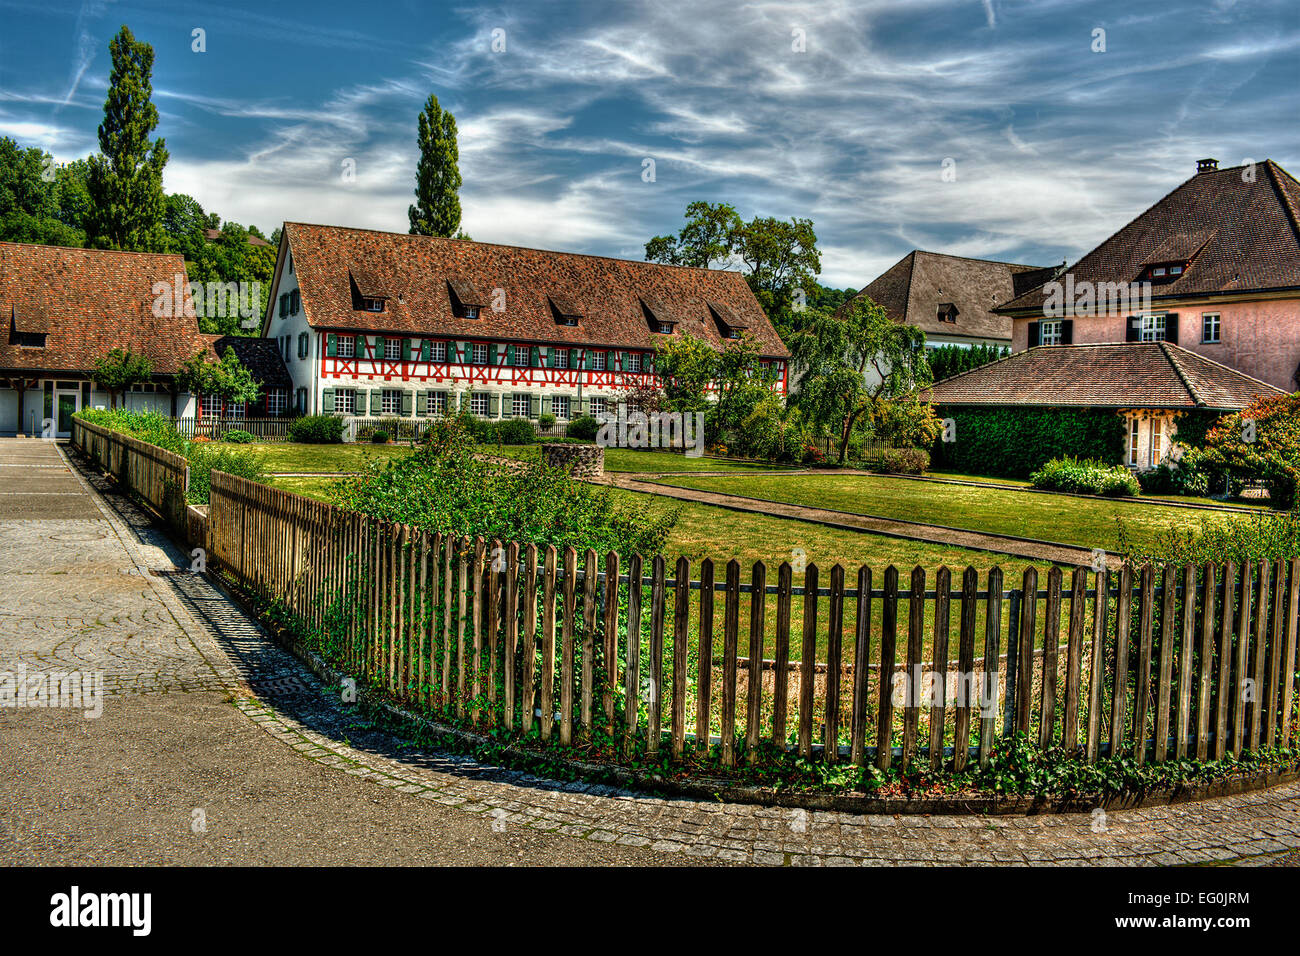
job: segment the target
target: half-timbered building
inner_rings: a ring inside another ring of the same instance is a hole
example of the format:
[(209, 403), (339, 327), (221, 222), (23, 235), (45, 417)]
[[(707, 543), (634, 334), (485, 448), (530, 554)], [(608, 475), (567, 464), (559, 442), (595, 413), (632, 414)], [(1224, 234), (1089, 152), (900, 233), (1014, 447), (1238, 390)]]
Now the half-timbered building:
[(299, 223), (284, 224), (263, 336), (275, 341), (292, 377), (295, 409), (303, 413), (329, 413), (362, 417), (424, 417), (463, 407), (481, 418), (539, 417), (549, 413), (561, 421), (613, 409), (613, 402), (633, 389), (656, 384), (655, 351), (668, 339), (688, 333), (722, 350), (729, 340), (748, 334), (757, 345), (761, 363), (784, 392), (789, 354), (740, 273), (683, 267), (460, 240)]

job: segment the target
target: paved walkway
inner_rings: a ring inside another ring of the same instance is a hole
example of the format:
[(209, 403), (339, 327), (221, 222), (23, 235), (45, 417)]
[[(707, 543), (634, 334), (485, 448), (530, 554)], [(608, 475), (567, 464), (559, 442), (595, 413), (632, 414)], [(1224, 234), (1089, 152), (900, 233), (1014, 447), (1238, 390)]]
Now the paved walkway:
[(606, 473), (606, 482), (620, 488), (745, 512), (818, 524), (834, 528), (972, 549), (1071, 566), (1090, 566), (1095, 558), (1091, 549), (1031, 539), (970, 531), (934, 525), (779, 502), (739, 495), (674, 486), (651, 480), (645, 475)]
[(1065, 863), (1295, 862), (1300, 848), (1300, 786), (1176, 807), (1092, 815), (995, 818), (862, 816), (654, 798), (605, 786), (558, 783), (422, 749), (367, 726), (201, 576), (188, 574), (186, 558), (104, 483), (67, 467), (54, 446), (33, 441), (0, 439), (0, 670), (101, 670), (108, 694), (101, 718), (65, 709), (0, 709), (0, 863), (573, 864), (835, 864), (1060, 862)]

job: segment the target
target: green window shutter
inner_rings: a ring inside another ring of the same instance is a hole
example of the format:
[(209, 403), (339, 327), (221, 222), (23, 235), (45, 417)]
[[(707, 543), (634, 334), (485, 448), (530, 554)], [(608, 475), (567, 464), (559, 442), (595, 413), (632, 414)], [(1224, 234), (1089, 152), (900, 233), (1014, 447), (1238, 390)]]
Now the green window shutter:
[(465, 390), (460, 393), (459, 402), (459, 408), (467, 410), (470, 406), (470, 400), (472, 392), (469, 390)]
[(531, 347), (530, 360), (530, 366), (535, 368), (537, 367), (541, 367), (540, 352), (540, 348), (536, 346)]
[(327, 356), (334, 357), (337, 355), (337, 336), (334, 332), (327, 335)]
[(279, 316), (282, 318), (287, 315), (288, 294), (282, 294), (279, 298)]
[(375, 389), (370, 392), (370, 400), (369, 407), (370, 415), (377, 416), (382, 413), (382, 390)]
[(500, 416), (500, 396), (496, 393), (489, 394), (489, 417), (496, 418)]
[(424, 391), (417, 391), (415, 398), (415, 413), (416, 417), (423, 417), (427, 416), (428, 402), (428, 392)]
[(421, 360), (428, 361), (431, 359), (431, 342), (428, 338), (421, 341), (420, 356)]
[(358, 358), (364, 357), (365, 353), (365, 336), (356, 334), (354, 344), (354, 355)]
[(534, 394), (530, 396), (530, 417), (535, 419), (541, 414), (541, 399), (539, 395)]
[(408, 338), (403, 338), (402, 354), (405, 361), (410, 361), (412, 358), (412, 350), (413, 340)]
[(413, 409), (413, 395), (412, 391), (408, 389), (403, 389), (401, 397), (401, 412), (404, 417), (412, 415)]
[(541, 414), (549, 414), (552, 410), (552, 398), (548, 395), (543, 395), (541, 398)]
[(489, 346), (489, 364), (496, 365), (498, 357), (498, 345), (492, 342)]
[(508, 344), (506, 347), (506, 364), (512, 367), (515, 363), (516, 350), (514, 345)]
[(323, 389), (322, 406), (323, 413), (333, 413), (335, 409), (334, 398), (334, 389), (330, 388)]

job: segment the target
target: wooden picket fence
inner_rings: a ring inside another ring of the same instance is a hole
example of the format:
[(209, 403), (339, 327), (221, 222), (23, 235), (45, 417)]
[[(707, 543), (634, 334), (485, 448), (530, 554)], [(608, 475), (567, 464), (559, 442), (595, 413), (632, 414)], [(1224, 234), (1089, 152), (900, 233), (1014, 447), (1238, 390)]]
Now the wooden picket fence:
[(628, 558), (515, 542), (450, 537), (372, 518), (268, 486), (214, 471), (206, 535), (210, 562), (298, 623), (326, 659), (400, 702), (449, 721), (567, 744), (601, 744), (676, 760), (711, 745), (724, 766), (802, 758), (964, 770), (972, 759), (986, 766), (998, 742), (1017, 732), (1088, 761), (1128, 753), (1139, 762), (1188, 757), (1202, 760), (1290, 743), (1296, 722), (1296, 640), (1300, 601), (1300, 561), (1091, 571), (1050, 569), (1040, 590), (1037, 568), (1025, 569), (1019, 588), (1004, 588), (1003, 570), (951, 572), (914, 568), (905, 583), (892, 565), (878, 580), (867, 565), (849, 583), (844, 567), (807, 566), (798, 585), (790, 563), (781, 563), (773, 586), (761, 561), (743, 579), (740, 563), (679, 560)]
[(250, 418), (224, 418), (187, 416), (170, 419), (184, 438), (191, 439), (198, 438), (219, 441), (228, 431), (237, 430), (249, 432), (260, 442), (269, 443), (287, 441), (290, 427), (294, 421), (294, 417)]
[(187, 496), (189, 484), (189, 465), (184, 457), (133, 437), (74, 417), (72, 421), (72, 444), (104, 471), (114, 476), (120, 485), (142, 499), (174, 528), (183, 533), (186, 527)]

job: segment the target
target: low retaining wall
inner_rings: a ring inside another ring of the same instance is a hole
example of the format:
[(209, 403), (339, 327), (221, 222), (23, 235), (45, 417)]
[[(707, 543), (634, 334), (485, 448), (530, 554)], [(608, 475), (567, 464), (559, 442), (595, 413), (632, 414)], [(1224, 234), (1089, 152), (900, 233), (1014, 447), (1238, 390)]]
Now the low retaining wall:
[(573, 478), (596, 478), (604, 476), (604, 447), (595, 444), (546, 443), (542, 444), (542, 459), (548, 467), (560, 467), (570, 471)]

